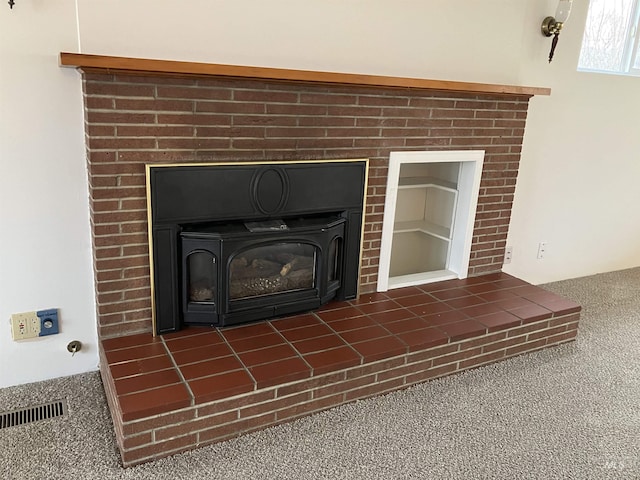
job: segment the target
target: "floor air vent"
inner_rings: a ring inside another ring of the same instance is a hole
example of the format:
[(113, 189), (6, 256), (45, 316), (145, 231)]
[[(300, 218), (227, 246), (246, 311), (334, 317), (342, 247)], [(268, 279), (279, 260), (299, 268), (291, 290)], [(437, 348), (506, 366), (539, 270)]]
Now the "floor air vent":
[(64, 401), (55, 401), (45, 404), (11, 411), (0, 414), (0, 429), (32, 423), (61, 416), (65, 415), (67, 408)]

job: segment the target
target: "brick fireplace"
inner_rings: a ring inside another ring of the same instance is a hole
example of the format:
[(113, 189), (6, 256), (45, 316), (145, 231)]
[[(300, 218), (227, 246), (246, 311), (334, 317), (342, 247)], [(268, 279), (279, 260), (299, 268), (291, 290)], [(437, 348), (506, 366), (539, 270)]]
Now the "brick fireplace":
[(486, 152), (470, 261), (470, 276), (501, 271), (519, 162), (529, 97), (524, 95), (473, 94), (360, 87), (305, 85), (254, 80), (173, 78), (85, 72), (83, 78), (90, 191), (100, 336), (109, 337), (151, 330), (150, 289), (144, 164), (151, 163), (309, 160), (351, 158), (369, 158), (370, 164), (360, 289), (361, 293), (375, 292), (388, 158), (391, 151), (414, 150), (481, 149)]
[[(63, 54), (63, 64), (82, 68), (99, 336), (101, 340), (101, 369), (124, 465), (131, 465), (231, 437), (345, 403), (576, 338), (580, 306), (501, 272), (529, 100), (533, 94), (549, 94), (545, 89), (439, 82), (388, 82), (386, 77), (338, 76), (323, 73), (311, 80), (297, 72), (248, 69), (250, 76), (222, 67), (223, 74), (211, 75), (207, 65)], [(358, 299), (327, 304), (316, 312), (223, 330), (191, 328), (167, 335), (152, 337), (152, 321), (145, 165), (173, 163), (272, 162), (349, 159), (369, 158)], [(484, 149), (485, 155), (472, 244), (468, 279), (375, 293), (378, 267), (388, 162), (391, 151)]]

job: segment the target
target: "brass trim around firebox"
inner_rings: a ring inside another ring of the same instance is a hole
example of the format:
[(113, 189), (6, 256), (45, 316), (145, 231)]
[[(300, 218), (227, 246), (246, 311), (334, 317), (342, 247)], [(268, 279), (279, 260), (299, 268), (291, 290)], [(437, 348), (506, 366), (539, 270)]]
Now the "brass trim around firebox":
[(145, 168), (146, 200), (147, 204), (147, 224), (149, 255), (150, 281), (151, 306), (152, 326), (152, 333), (155, 338), (156, 334), (156, 323), (155, 300), (155, 284), (154, 280), (155, 276), (154, 268), (153, 247), (153, 224), (151, 212), (151, 195), (150, 172), (152, 165), (146, 163)]
[[(204, 162), (200, 163), (192, 162), (179, 163), (145, 164), (145, 175), (147, 210), (148, 237), (150, 275), (151, 310), (152, 320), (152, 332), (154, 337), (157, 336), (156, 329), (155, 281), (153, 241), (153, 223), (151, 205), (151, 190), (150, 173), (153, 168), (188, 167), (225, 166), (252, 165), (269, 165), (279, 162), (275, 161), (269, 162), (259, 161), (237, 162)], [(362, 261), (365, 227), (365, 217), (366, 213), (369, 169), (369, 158), (355, 158), (353, 159), (333, 159), (311, 160), (292, 160), (279, 163), (296, 164), (343, 163), (360, 162), (365, 162), (365, 172), (362, 196), (362, 212), (360, 238), (360, 244), (358, 266), (358, 287), (357, 297), (360, 293)]]

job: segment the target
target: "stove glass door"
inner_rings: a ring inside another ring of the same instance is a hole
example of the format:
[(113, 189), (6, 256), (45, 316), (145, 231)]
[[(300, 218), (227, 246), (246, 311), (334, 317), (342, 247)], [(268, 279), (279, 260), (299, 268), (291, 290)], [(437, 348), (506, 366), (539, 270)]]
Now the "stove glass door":
[(292, 242), (284, 242), (275, 244), (264, 245), (251, 248), (238, 253), (231, 258), (229, 277), (229, 299), (234, 300), (314, 288), (316, 281), (317, 247), (311, 244)]

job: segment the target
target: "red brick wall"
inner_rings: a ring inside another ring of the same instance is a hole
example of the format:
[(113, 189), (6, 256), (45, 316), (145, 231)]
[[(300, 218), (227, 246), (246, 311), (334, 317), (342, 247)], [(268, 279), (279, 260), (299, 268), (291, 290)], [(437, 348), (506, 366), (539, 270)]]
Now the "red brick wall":
[(98, 311), (99, 333), (103, 338), (151, 330), (150, 287), (144, 163), (240, 161), (275, 161), (309, 159), (370, 158), (370, 167), (360, 292), (374, 292), (377, 278), (388, 159), (391, 151), (410, 150), (485, 149), (486, 153), (470, 261), (470, 276), (501, 270), (527, 112), (529, 96), (468, 94), (350, 86), (323, 86), (261, 81), (108, 75), (85, 72), (83, 86)]

